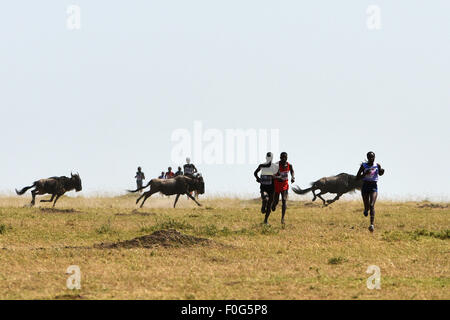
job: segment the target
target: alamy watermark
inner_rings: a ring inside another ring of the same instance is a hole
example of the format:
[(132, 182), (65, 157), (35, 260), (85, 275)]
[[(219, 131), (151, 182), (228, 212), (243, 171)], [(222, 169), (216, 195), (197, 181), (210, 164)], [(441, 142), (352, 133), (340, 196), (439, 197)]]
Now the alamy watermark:
[(367, 16), (366, 25), (369, 30), (381, 30), (382, 26), (381, 15), (381, 10), (379, 6), (375, 5), (371, 5), (367, 7), (366, 12)]
[(67, 29), (72, 30), (77, 30), (81, 29), (81, 10), (80, 6), (76, 5), (69, 5), (66, 10), (67, 15), (66, 24)]
[(67, 274), (71, 274), (68, 278), (66, 282), (66, 285), (68, 289), (72, 290), (77, 289), (77, 290), (81, 289), (81, 272), (79, 266), (75, 265), (72, 265), (67, 268), (66, 273)]
[(279, 129), (263, 129), (247, 128), (223, 129), (209, 128), (204, 130), (202, 121), (194, 121), (193, 127), (192, 131), (184, 128), (180, 128), (173, 131), (171, 137), (171, 142), (174, 143), (171, 152), (171, 159), (173, 163), (183, 163), (187, 156), (191, 157), (196, 164), (225, 164), (229, 165), (236, 164), (256, 164), (269, 150), (275, 155), (279, 153)]
[(370, 274), (373, 273), (367, 280), (366, 282), (367, 288), (371, 290), (376, 289), (381, 289), (381, 272), (379, 267), (375, 265), (371, 265), (367, 268), (366, 273)]

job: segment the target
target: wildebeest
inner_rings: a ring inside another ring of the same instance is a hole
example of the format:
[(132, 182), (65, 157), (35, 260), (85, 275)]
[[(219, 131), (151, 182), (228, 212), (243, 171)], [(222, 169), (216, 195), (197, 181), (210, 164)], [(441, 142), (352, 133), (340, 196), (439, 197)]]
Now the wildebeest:
[(176, 195), (175, 201), (173, 206), (175, 207), (180, 195), (185, 194), (191, 199), (199, 206), (202, 206), (196, 200), (189, 192), (196, 191), (200, 194), (204, 194), (204, 181), (202, 176), (194, 177), (189, 177), (180, 175), (170, 179), (151, 179), (147, 185), (141, 188), (134, 190), (127, 190), (130, 192), (136, 192), (150, 186), (150, 190), (144, 193), (136, 200), (136, 204), (138, 204), (139, 200), (144, 197), (144, 199), (140, 206), (142, 208), (146, 199), (155, 193), (160, 192), (165, 195)]
[[(314, 202), (318, 196), (322, 201), (325, 206), (332, 203), (336, 201), (344, 194), (348, 192), (354, 191), (356, 189), (360, 190), (362, 186), (363, 180), (356, 180), (356, 176), (351, 174), (343, 173), (337, 174), (339, 175), (328, 177), (324, 177), (312, 183), (311, 187), (303, 190), (298, 187), (292, 187), (293, 191), (298, 194), (305, 194), (311, 190), (314, 196), (312, 200)], [(326, 193), (334, 193), (338, 195), (332, 200), (325, 200), (320, 196)], [(317, 195), (315, 192), (316, 190), (321, 190)]]
[(45, 179), (41, 179), (34, 182), (31, 186), (25, 187), (19, 191), (17, 189), (15, 190), (18, 195), (22, 195), (28, 190), (34, 187), (35, 189), (31, 191), (32, 195), (32, 200), (30, 205), (33, 206), (35, 203), (35, 199), (36, 195), (52, 194), (51, 198), (48, 200), (42, 200), (39, 202), (52, 202), (54, 198), (53, 208), (54, 207), (58, 199), (65, 193), (74, 189), (78, 192), (82, 190), (82, 186), (80, 177), (78, 173), (76, 174), (71, 174), (71, 178), (65, 176), (57, 177), (52, 177)]

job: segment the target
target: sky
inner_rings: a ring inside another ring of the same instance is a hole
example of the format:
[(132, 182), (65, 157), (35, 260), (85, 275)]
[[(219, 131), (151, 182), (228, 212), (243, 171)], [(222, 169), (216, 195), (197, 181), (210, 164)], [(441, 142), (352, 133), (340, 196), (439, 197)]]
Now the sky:
[[(137, 166), (141, 166), (148, 179), (156, 177), (169, 166), (175, 168), (184, 163), (173, 159), (173, 150), (181, 144), (173, 139), (174, 132), (189, 132), (192, 150), (196, 124), (201, 123), (202, 131), (224, 136), (230, 130), (277, 131), (279, 151), (286, 151), (296, 172), (296, 184), (306, 188), (313, 180), (343, 172), (355, 174), (368, 151), (376, 152), (376, 160), (387, 170), (379, 182), (379, 196), (391, 199), (434, 199), (448, 201), (450, 193), (449, 175), (450, 63), (450, 2), (445, 0), (425, 1), (264, 1), (259, 0), (235, 1), (194, 0), (186, 1), (64, 1), (60, 0), (28, 1), (18, 0), (3, 4), (0, 13), (0, 134), (2, 146), (0, 156), (0, 193), (8, 194), (41, 178), (79, 172), (83, 182), (83, 196), (104, 193), (119, 194), (135, 186), (134, 178)], [(259, 196), (259, 187), (252, 175), (257, 165), (246, 156), (244, 163), (206, 163), (195, 154), (186, 154), (204, 175), (206, 195)], [(378, 29), (373, 29), (366, 23), (374, 16), (366, 10), (373, 4), (378, 8)], [(263, 162), (267, 150), (256, 150), (258, 161)], [(79, 15), (67, 10), (72, 4), (80, 9)], [(207, 138), (200, 148), (200, 155), (207, 151)], [(248, 143), (243, 151), (253, 153), (252, 143)]]

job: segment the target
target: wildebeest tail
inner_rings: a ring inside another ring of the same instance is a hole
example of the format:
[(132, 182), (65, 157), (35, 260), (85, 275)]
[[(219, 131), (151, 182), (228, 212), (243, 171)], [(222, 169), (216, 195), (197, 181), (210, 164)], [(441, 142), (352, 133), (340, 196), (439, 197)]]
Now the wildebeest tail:
[(33, 185), (25, 187), (19, 191), (16, 188), (15, 190), (17, 194), (18, 195), (22, 195), (28, 190), (34, 187), (35, 185), (35, 183), (33, 183)]
[(309, 192), (314, 188), (312, 187), (305, 189), (302, 190), (299, 186), (295, 186), (297, 187), (292, 187), (292, 189), (294, 192), (294, 193), (303, 195), (304, 194), (308, 193)]
[(137, 192), (146, 188), (150, 185), (150, 180), (149, 183), (146, 185), (141, 187), (134, 190), (125, 190), (128, 192), (133, 193)]

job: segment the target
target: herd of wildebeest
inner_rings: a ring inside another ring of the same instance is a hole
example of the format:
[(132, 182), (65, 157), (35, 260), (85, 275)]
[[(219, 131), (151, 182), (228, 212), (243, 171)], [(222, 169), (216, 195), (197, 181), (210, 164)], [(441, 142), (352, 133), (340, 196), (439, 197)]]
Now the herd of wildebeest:
[[(160, 192), (165, 195), (176, 195), (175, 201), (173, 206), (175, 207), (180, 195), (185, 195), (194, 201), (197, 205), (202, 206), (192, 195), (193, 191), (199, 194), (204, 194), (205, 189), (204, 178), (200, 175), (195, 175), (191, 176), (180, 176), (170, 179), (151, 179), (147, 185), (135, 190), (127, 190), (130, 192), (137, 192), (150, 186), (149, 190), (138, 197), (136, 204), (143, 198), (140, 208), (142, 207), (147, 199), (153, 194)], [(354, 175), (342, 173), (335, 176), (328, 177), (324, 177), (312, 183), (310, 188), (302, 189), (297, 186), (292, 188), (295, 193), (300, 194), (313, 193), (313, 202), (317, 197), (320, 198), (325, 206), (337, 200), (344, 194), (352, 191), (361, 189), (363, 182)], [(35, 181), (32, 185), (28, 186), (16, 191), (17, 195), (22, 195), (31, 188), (32, 199), (30, 205), (34, 207), (36, 195), (41, 195), (50, 194), (51, 198), (47, 200), (39, 200), (42, 202), (53, 202), (53, 207), (61, 196), (67, 192), (74, 190), (78, 192), (82, 190), (82, 183), (79, 173), (73, 174), (71, 172), (71, 177), (62, 176), (58, 177), (52, 177)], [(322, 198), (322, 194), (331, 193), (337, 194), (335, 198), (331, 200), (326, 200)]]

